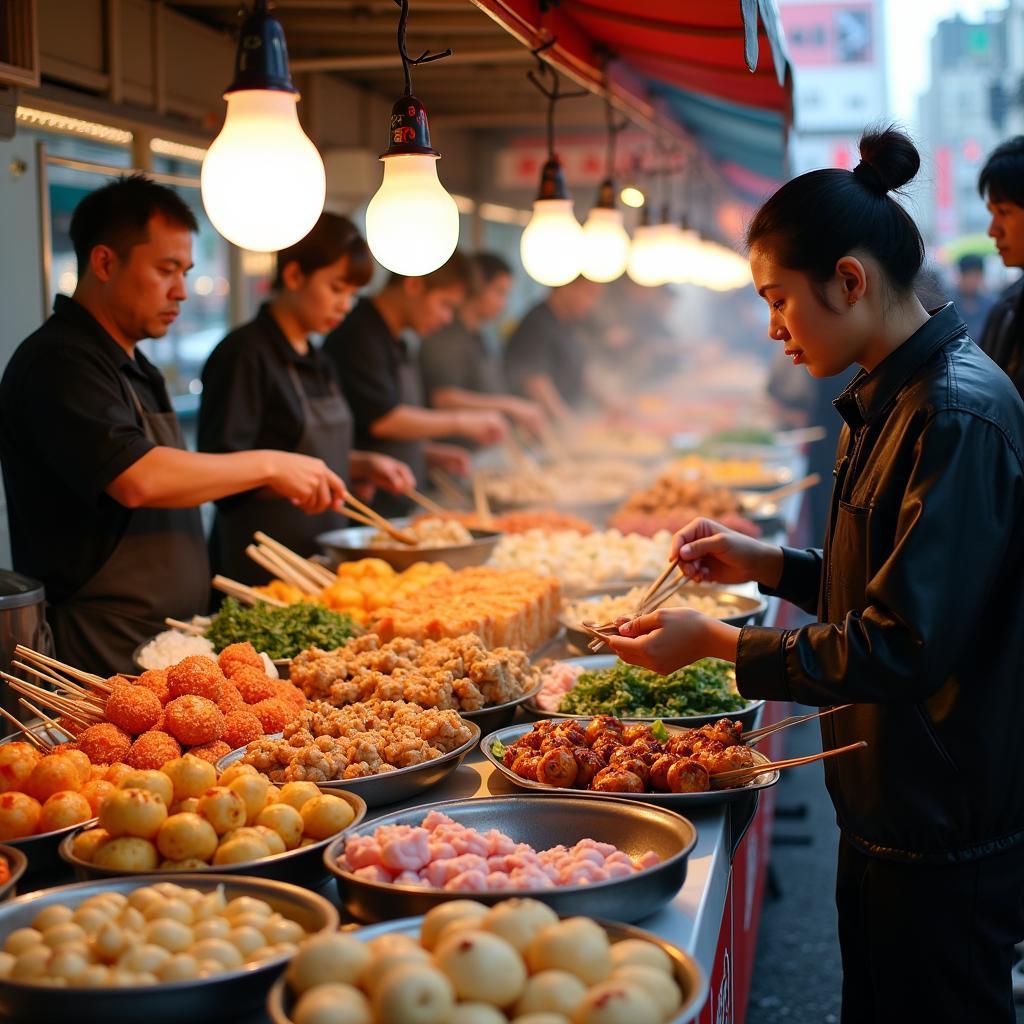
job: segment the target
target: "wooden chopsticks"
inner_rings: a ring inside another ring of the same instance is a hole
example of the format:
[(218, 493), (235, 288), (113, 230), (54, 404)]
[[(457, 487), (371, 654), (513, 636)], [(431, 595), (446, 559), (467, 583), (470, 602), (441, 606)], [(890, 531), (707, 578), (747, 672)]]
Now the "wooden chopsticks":
[(309, 593), (314, 593), (336, 582), (336, 575), (325, 567), (302, 556), (259, 530), (253, 535), (258, 546), (256, 550), (268, 561), (280, 567), (284, 571), (274, 573), (286, 581)]
[[(417, 538), (412, 534), (396, 527), (385, 518), (350, 493), (346, 495), (346, 503), (371, 522), (367, 525), (372, 525), (401, 543), (413, 547), (418, 544)], [(343, 507), (339, 510), (351, 518), (356, 518), (349, 510)]]
[(711, 775), (712, 786), (719, 787), (723, 784), (727, 787), (751, 780), (757, 776), (781, 769), (807, 764), (841, 755), (868, 746), (866, 741), (862, 740), (845, 746), (803, 757), (780, 760), (748, 768), (742, 768)]
[(410, 488), (406, 493), (406, 495), (428, 512), (435, 515), (444, 516), (447, 511), (443, 507), (414, 488)]
[(778, 722), (750, 732), (744, 735), (743, 742), (748, 745), (756, 744), (760, 740), (798, 724), (825, 717), (839, 711), (854, 706), (851, 704), (846, 704), (825, 709), (815, 712), (797, 716), (791, 716)]
[(749, 504), (748, 509), (756, 509), (772, 504), (776, 504), (780, 501), (802, 491), (806, 490), (817, 485), (821, 479), (820, 474), (812, 473), (803, 478), (770, 491), (764, 492), (758, 495)]

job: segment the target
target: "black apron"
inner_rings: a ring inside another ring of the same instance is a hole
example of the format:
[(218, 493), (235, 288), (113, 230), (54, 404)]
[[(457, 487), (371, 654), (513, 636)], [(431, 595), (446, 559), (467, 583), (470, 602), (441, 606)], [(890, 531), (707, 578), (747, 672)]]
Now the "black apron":
[[(264, 492), (251, 492), (233, 499), (224, 510), (218, 508), (212, 545), (217, 572), (244, 583), (259, 584), (266, 583), (270, 575), (244, 554), (256, 531), (262, 531), (304, 557), (317, 553), (316, 536), (327, 531), (351, 525), (341, 514), (329, 509), (317, 515), (308, 515), (280, 496), (264, 496)], [(289, 363), (286, 368), (302, 409), (304, 427), (294, 452), (321, 459), (335, 473), (347, 482), (350, 474), (349, 464), (353, 432), (353, 422), (349, 407), (332, 379), (330, 395), (319, 398), (308, 398), (294, 365)]]
[[(371, 443), (373, 450), (405, 462), (415, 476), (417, 488), (422, 489), (427, 485), (427, 472), (425, 452), (425, 443), (421, 440), (374, 439)], [(424, 403), (421, 375), (417, 361), (411, 358), (404, 345), (400, 345), (400, 354), (397, 371), (398, 379), (399, 404), (422, 408)], [(378, 491), (372, 503), (373, 508), (384, 517), (404, 516), (410, 512), (413, 503), (407, 496)]]
[[(165, 629), (165, 617), (186, 619), (207, 609), (210, 589), (210, 572), (199, 508), (182, 509), (142, 508), (131, 511), (127, 528), (109, 558), (91, 578), (66, 600), (48, 606), (47, 617), (52, 629), (57, 657), (71, 665), (102, 675), (136, 671), (132, 656), (136, 646)], [(175, 412), (153, 413), (144, 410), (132, 386), (125, 381), (147, 438), (159, 447), (186, 448)]]

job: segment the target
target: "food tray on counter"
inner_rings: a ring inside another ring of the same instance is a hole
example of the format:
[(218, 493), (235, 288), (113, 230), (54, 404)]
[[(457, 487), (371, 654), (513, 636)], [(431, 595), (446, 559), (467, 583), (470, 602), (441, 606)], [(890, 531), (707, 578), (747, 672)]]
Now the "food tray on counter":
[[(685, 881), (688, 857), (696, 843), (696, 828), (686, 817), (649, 803), (625, 800), (614, 794), (591, 794), (602, 799), (580, 800), (573, 790), (560, 790), (560, 795), (527, 801), (520, 796), (497, 796), (445, 801), (404, 810), (374, 819), (336, 839), (323, 852), (324, 865), (336, 878), (341, 902), (347, 911), (362, 921), (380, 921), (427, 911), (445, 901), (470, 898), (489, 905), (514, 897), (529, 897), (541, 900), (561, 915), (599, 915), (625, 921), (636, 921), (654, 912), (674, 897)], [(338, 866), (337, 860), (351, 836), (372, 835), (380, 825), (417, 826), (432, 810), (447, 815), (460, 824), (482, 831), (497, 829), (518, 842), (528, 843), (538, 851), (560, 844), (570, 846), (587, 837), (611, 845), (635, 858), (650, 850), (661, 856), (661, 863), (624, 878), (556, 888), (482, 891), (456, 891), (363, 880)]]
[[(725, 711), (685, 716), (640, 716), (628, 713), (619, 717), (631, 722), (652, 723), (660, 720), (668, 726), (678, 726), (695, 727), (724, 718), (741, 722), (745, 730), (751, 729), (759, 712), (764, 705), (765, 700), (755, 700), (734, 711)], [(589, 655), (559, 660), (560, 664), (579, 666), (585, 671), (598, 671), (614, 667), (619, 660), (615, 655)], [(544, 718), (567, 718), (586, 719), (594, 716), (590, 714), (573, 714), (548, 710), (538, 704), (536, 697), (532, 697), (524, 705), (524, 711), (533, 716)]]
[[(542, 679), (532, 689), (505, 703), (487, 705), (475, 711), (458, 710), (459, 715), (464, 719), (476, 725), (483, 734), (511, 723), (514, 719), (519, 708), (534, 700), (539, 693), (543, 683)], [(547, 649), (546, 644), (541, 650)]]
[[(470, 543), (440, 547), (374, 547), (370, 542), (372, 537), (380, 532), (375, 528), (362, 526), (344, 528), (320, 534), (316, 539), (324, 554), (323, 563), (333, 571), (340, 562), (372, 557), (385, 561), (397, 571), (404, 571), (417, 562), (444, 562), (454, 570), (484, 564), (503, 534), (494, 530), (469, 529), (473, 539)], [(390, 520), (398, 529), (408, 526), (412, 520), (406, 518)]]
[[(431, 760), (380, 774), (356, 778), (328, 781), (317, 784), (325, 791), (346, 790), (358, 794), (365, 802), (368, 809), (399, 802), (418, 796), (441, 782), (456, 770), (468, 754), (480, 741), (482, 730), (475, 722), (467, 721), (472, 733), (471, 738), (455, 749)], [(218, 774), (242, 758), (248, 748), (242, 747), (229, 752), (215, 764)], [(265, 738), (272, 739), (281, 739), (283, 734), (277, 734)]]
[[(663, 792), (617, 793), (613, 795), (632, 801), (668, 807), (681, 812), (698, 808), (732, 802), (774, 786), (779, 780), (781, 771), (775, 770), (768, 774), (758, 776), (751, 782), (739, 786), (691, 793), (667, 793)], [(515, 787), (535, 793), (566, 795), (588, 799), (608, 797), (608, 792), (558, 787), (523, 778), (505, 766), (491, 749), (496, 742), (509, 746), (533, 728), (533, 723), (513, 725), (490, 734), (481, 741), (481, 751), (489, 763)], [(757, 750), (753, 750), (754, 759), (759, 764), (769, 763), (769, 759)], [(669, 734), (683, 733), (683, 729), (666, 725)], [(622, 718), (625, 724), (635, 724), (642, 721), (634, 718)]]
[(9, 876), (6, 882), (0, 884), (0, 902), (4, 902), (14, 898), (17, 894), (18, 884), (26, 872), (28, 865), (28, 859), (22, 851), (12, 846), (0, 844), (0, 855), (7, 861)]

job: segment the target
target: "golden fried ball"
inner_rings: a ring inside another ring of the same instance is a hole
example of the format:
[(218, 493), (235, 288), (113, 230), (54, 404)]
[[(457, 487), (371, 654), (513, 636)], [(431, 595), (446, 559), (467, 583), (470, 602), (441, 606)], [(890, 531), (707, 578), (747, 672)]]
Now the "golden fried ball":
[(674, 976), (674, 968), (670, 957), (659, 947), (653, 943), (640, 939), (626, 939), (613, 944), (611, 948), (611, 957), (614, 971), (629, 965), (637, 965), (653, 967), (670, 976)]
[(225, 865), (245, 863), (262, 859), (270, 856), (270, 849), (260, 836), (250, 835), (229, 839), (219, 845), (213, 857), (214, 865)]
[(92, 862), (97, 848), (112, 837), (104, 828), (94, 828), (77, 833), (72, 843), (72, 853), (78, 858), (87, 862)]
[(491, 933), (479, 932), (443, 937), (434, 951), (435, 962), (448, 978), (460, 1000), (485, 1002), (503, 1008), (517, 1001), (523, 993), (527, 978), (527, 970), (519, 953), (505, 940)]
[(32, 835), (37, 832), (42, 810), (41, 804), (37, 800), (23, 792), (11, 791), (0, 795), (0, 841), (22, 838)]
[(576, 976), (561, 970), (551, 969), (538, 972), (529, 978), (519, 999), (515, 1005), (513, 1013), (515, 1017), (536, 1013), (559, 1013), (569, 1018), (577, 1005), (581, 1002), (587, 991), (586, 985)]
[(172, 805), (169, 809), (170, 814), (185, 813), (198, 813), (199, 801), (198, 797), (190, 797)]
[(250, 775), (246, 774), (234, 778), (227, 784), (230, 789), (242, 798), (246, 806), (246, 817), (247, 823), (253, 823), (266, 803), (266, 799), (270, 784), (268, 779), (261, 775)]
[(0, 793), (16, 790), (21, 791), (34, 768), (42, 758), (42, 755), (36, 748), (25, 742), (15, 741), (0, 746)]
[(333, 982), (355, 985), (369, 966), (372, 958), (371, 952), (365, 944), (348, 935), (338, 932), (319, 934), (304, 942), (295, 958), (289, 964), (287, 970), (287, 981), (293, 993), (299, 995), (316, 985)]
[(200, 798), (207, 789), (217, 785), (217, 774), (212, 764), (191, 754), (186, 754), (162, 765), (161, 770), (170, 780), (173, 790), (172, 802), (176, 803), (191, 798)]
[(429, 910), (425, 916), (421, 927), (420, 940), (425, 949), (431, 950), (435, 947), (442, 932), (447, 926), (457, 920), (469, 919), (478, 927), (482, 927), (482, 920), (490, 909), (486, 905), (472, 900), (453, 900), (441, 904)]
[(261, 810), (256, 819), (256, 824), (268, 827), (279, 834), (287, 849), (293, 849), (298, 846), (303, 834), (304, 823), (302, 815), (293, 807), (288, 804), (279, 802), (265, 807)]
[(237, 762), (224, 769), (216, 783), (221, 786), (229, 786), (232, 780), (240, 776), (247, 775), (259, 775), (254, 765)]
[(112, 837), (131, 836), (146, 839), (154, 837), (168, 816), (167, 807), (162, 798), (150, 790), (138, 789), (118, 789), (100, 806), (99, 827), (106, 829)]
[(56, 754), (43, 757), (34, 767), (25, 784), (24, 792), (39, 801), (44, 802), (55, 793), (65, 790), (77, 791), (86, 779), (82, 779), (80, 765), (66, 754)]
[(41, 833), (54, 831), (87, 821), (94, 816), (89, 801), (78, 792), (64, 791), (53, 794), (42, 806), (38, 828)]
[(485, 930), (501, 936), (521, 953), (544, 927), (557, 923), (559, 917), (551, 908), (537, 900), (529, 899), (508, 899), (492, 907), (483, 920), (482, 926)]
[(122, 780), (129, 774), (135, 770), (125, 762), (119, 761), (109, 764), (106, 768), (105, 779), (116, 787), (119, 787)]
[(304, 994), (291, 1012), (295, 1024), (372, 1024), (374, 1018), (369, 1002), (361, 991), (349, 985), (331, 983), (320, 985)]
[(210, 823), (219, 835), (246, 824), (247, 814), (245, 803), (239, 795), (225, 786), (218, 786), (209, 788), (200, 799), (198, 813)]
[(382, 978), (373, 995), (373, 1006), (378, 1021), (406, 1021), (418, 1024), (445, 1024), (454, 1008), (455, 998), (451, 984), (443, 973), (428, 964), (410, 963), (390, 971)]
[(100, 867), (108, 868), (127, 873), (152, 871), (156, 869), (159, 863), (159, 857), (155, 846), (146, 839), (126, 835), (108, 840), (96, 849), (92, 863)]
[(603, 928), (591, 919), (582, 917), (575, 917), (560, 921), (541, 930), (525, 949), (525, 958), (532, 974), (548, 968), (561, 969), (577, 976), (587, 985), (594, 985), (610, 976), (612, 965), (609, 940)]
[(334, 835), (350, 825), (356, 815), (352, 807), (346, 800), (339, 797), (323, 794), (305, 802), (301, 810), (304, 834), (318, 840), (322, 840)]
[(593, 986), (576, 1009), (573, 1018), (574, 1024), (661, 1024), (663, 1018), (655, 1001), (642, 989), (613, 978)]
[(169, 807), (174, 801), (173, 785), (170, 779), (162, 770), (148, 769), (134, 769), (121, 780), (118, 788), (125, 789), (141, 789), (153, 792)]
[(678, 985), (673, 977), (656, 968), (644, 965), (632, 964), (618, 968), (613, 973), (611, 981), (620, 981), (638, 988), (645, 993), (656, 1003), (663, 1019), (668, 1020), (675, 1016), (682, 1000), (682, 994)]
[(217, 849), (218, 837), (214, 827), (207, 820), (197, 813), (178, 813), (168, 817), (160, 827), (155, 840), (158, 849), (163, 858), (174, 861), (180, 861), (193, 858), (207, 862)]
[(90, 780), (78, 791), (88, 801), (93, 817), (98, 815), (100, 805), (104, 799), (115, 791), (117, 787), (103, 778)]
[(280, 788), (279, 802), (286, 803), (300, 811), (305, 802), (321, 795), (321, 791), (314, 783), (306, 781), (287, 782)]

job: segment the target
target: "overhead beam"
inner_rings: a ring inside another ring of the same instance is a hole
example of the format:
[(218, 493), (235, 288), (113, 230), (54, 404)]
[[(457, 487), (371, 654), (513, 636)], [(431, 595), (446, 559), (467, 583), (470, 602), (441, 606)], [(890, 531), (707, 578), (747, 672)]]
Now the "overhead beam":
[[(294, 58), (290, 60), (291, 69), (298, 72), (349, 71), (395, 69), (397, 62), (396, 52), (378, 54), (325, 57)], [(520, 47), (506, 48), (487, 50), (458, 49), (444, 61), (444, 69), (459, 65), (504, 64), (528, 64), (532, 59), (529, 52)]]

